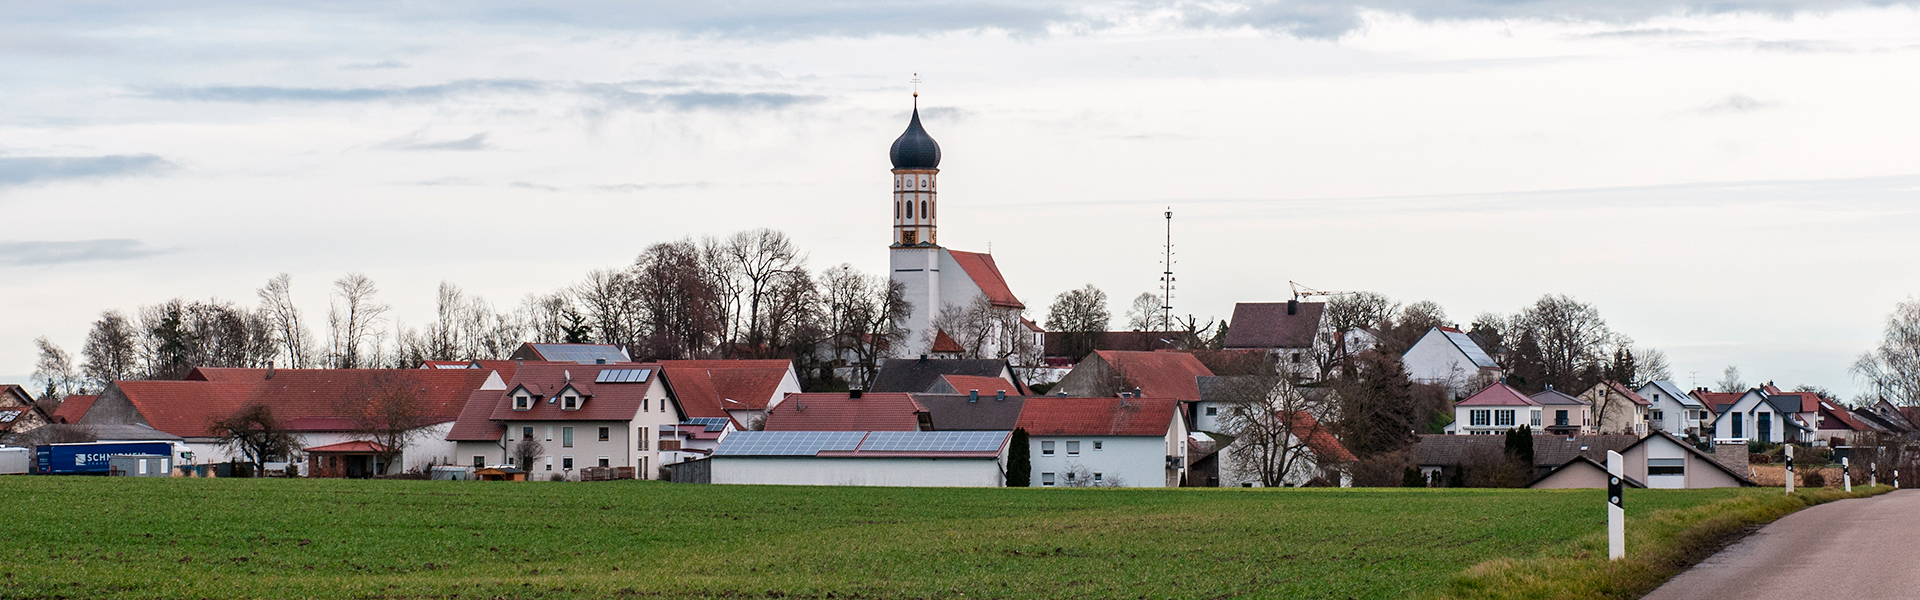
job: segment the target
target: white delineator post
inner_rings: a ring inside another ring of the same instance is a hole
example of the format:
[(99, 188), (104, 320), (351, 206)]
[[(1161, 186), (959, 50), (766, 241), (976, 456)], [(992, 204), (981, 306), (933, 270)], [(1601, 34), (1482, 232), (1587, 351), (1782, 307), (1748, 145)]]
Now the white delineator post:
[(1877, 462), (1870, 462), (1870, 486), (1877, 486)]
[(1609, 559), (1614, 561), (1625, 557), (1625, 547), (1623, 495), (1624, 484), (1622, 456), (1617, 452), (1609, 450), (1607, 454), (1607, 470), (1609, 475), (1608, 492), (1608, 517)]
[(1794, 492), (1795, 480), (1793, 462), (1794, 446), (1788, 444), (1784, 449), (1786, 458), (1785, 477), (1785, 493), (1790, 494)]
[(1850, 458), (1846, 457), (1843, 457), (1843, 473), (1844, 491), (1851, 492)]

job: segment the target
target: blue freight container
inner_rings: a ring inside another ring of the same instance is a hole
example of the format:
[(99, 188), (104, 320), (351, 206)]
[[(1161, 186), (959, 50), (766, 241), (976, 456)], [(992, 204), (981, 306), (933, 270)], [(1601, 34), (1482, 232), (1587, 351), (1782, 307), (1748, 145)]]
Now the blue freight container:
[(114, 455), (152, 455), (177, 457), (176, 443), (163, 442), (107, 442), (40, 445), (36, 447), (35, 472), (41, 474), (93, 474), (104, 475), (108, 473), (110, 457)]

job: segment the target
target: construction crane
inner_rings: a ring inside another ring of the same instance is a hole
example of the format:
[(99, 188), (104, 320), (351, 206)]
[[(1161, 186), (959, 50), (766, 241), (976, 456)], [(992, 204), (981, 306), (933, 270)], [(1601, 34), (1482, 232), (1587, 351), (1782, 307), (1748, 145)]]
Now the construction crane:
[(1357, 294), (1361, 292), (1353, 291), (1324, 291), (1308, 287), (1293, 281), (1289, 281), (1292, 294), (1294, 300), (1300, 300), (1304, 298), (1317, 296), (1329, 298)]

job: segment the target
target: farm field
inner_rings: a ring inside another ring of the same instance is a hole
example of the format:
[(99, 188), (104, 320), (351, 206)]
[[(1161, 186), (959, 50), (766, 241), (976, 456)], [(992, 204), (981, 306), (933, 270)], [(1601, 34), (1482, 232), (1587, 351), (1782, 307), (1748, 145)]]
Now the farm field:
[[(1493, 557), (1522, 558), (1604, 529), (1601, 491), (1412, 489), (1188, 490), (820, 488), (681, 485), (647, 482), (569, 483), (105, 478), (0, 476), (0, 493), (14, 509), (0, 526), (0, 598), (443, 598), (752, 597), (871, 598), (1391, 598), (1437, 591), (1453, 574)], [(1628, 503), (1634, 516), (1768, 491), (1726, 490), (1633, 490)]]

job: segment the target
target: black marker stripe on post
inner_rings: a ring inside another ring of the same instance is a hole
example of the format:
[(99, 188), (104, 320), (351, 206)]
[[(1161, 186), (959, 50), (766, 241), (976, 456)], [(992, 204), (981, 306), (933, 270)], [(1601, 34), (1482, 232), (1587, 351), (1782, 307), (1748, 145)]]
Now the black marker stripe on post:
[(1609, 503), (1614, 506), (1624, 509), (1623, 500), (1623, 482), (1621, 477), (1609, 475), (1608, 487)]

